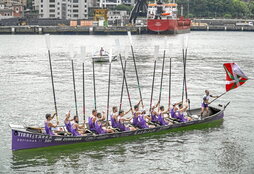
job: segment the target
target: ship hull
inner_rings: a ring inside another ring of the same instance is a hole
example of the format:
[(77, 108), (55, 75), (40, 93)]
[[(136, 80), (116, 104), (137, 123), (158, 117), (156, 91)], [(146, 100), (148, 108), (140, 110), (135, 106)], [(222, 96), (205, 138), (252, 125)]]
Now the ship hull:
[(185, 19), (179, 18), (181, 19), (148, 19), (147, 23), (147, 27), (150, 33), (155, 33), (172, 34), (177, 34), (190, 32), (190, 28), (191, 22), (189, 19)]

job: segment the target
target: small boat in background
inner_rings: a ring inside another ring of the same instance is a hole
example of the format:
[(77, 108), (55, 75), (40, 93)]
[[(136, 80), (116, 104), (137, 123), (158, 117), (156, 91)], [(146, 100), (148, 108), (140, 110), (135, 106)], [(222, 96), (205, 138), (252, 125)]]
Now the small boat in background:
[[(109, 62), (110, 54), (102, 48), (101, 47), (100, 51), (95, 52), (92, 56), (93, 61), (96, 62)], [(116, 61), (117, 60), (117, 56), (116, 55), (112, 55), (112, 61)]]

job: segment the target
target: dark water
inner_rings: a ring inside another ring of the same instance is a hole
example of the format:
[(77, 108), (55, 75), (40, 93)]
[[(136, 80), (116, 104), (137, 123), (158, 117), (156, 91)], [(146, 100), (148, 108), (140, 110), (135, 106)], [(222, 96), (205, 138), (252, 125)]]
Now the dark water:
[[(215, 104), (232, 101), (225, 113), (224, 121), (204, 128), (129, 139), (107, 143), (101, 143), (97, 145), (68, 147), (34, 151), (25, 151), (11, 152), (11, 131), (8, 124), (42, 125), (45, 113), (54, 111), (48, 60), (43, 36), (33, 35), (0, 35), (0, 105), (1, 112), (0, 133), (1, 137), (0, 146), (0, 173), (75, 173), (79, 172), (86, 173), (216, 173), (242, 173), (249, 174), (254, 173), (254, 136), (253, 132), (254, 124), (253, 115), (254, 111), (253, 96), (254, 84), (253, 80), (254, 50), (254, 34), (239, 32), (192, 32), (189, 36), (189, 50), (187, 66), (188, 92), (191, 99), (191, 107), (199, 107), (204, 89), (210, 89), (212, 94), (220, 94), (224, 92), (224, 79), (225, 75), (222, 64), (226, 62), (234, 62), (238, 64), (250, 79), (244, 86), (232, 91), (227, 94)], [(101, 46), (109, 49), (117, 37), (123, 46), (129, 42), (127, 36), (52, 36), (52, 55), (58, 108), (61, 122), (64, 118), (64, 113), (71, 109), (74, 115), (74, 102), (72, 83), (71, 65), (69, 52), (72, 48), (77, 53), (81, 45), (85, 45), (90, 54)], [(163, 47), (164, 36), (154, 35), (146, 35), (142, 36), (133, 36), (134, 46), (145, 105), (149, 105), (153, 66), (153, 52), (155, 43), (159, 43)], [(168, 56), (173, 57), (173, 85), (172, 98), (174, 102), (181, 100), (182, 63), (181, 50), (182, 35), (166, 37), (170, 43), (170, 48), (167, 48), (167, 58), (163, 88), (162, 103), (167, 105), (168, 89)], [(79, 112), (81, 116), (82, 106), (82, 62), (85, 61), (86, 74), (87, 106), (87, 112), (90, 112), (93, 107), (92, 75), (91, 62), (88, 58), (84, 59), (77, 55), (74, 59), (75, 63)], [(98, 111), (106, 110), (107, 92), (107, 83), (108, 63), (97, 63), (96, 67), (97, 101)], [(110, 106), (118, 105), (122, 78), (120, 62), (113, 62), (111, 99)], [(127, 76), (133, 104), (139, 101), (139, 97), (133, 64), (129, 56)], [(156, 76), (155, 103), (158, 98), (163, 49), (158, 61)], [(128, 109), (128, 101), (125, 93), (124, 102), (124, 109)]]

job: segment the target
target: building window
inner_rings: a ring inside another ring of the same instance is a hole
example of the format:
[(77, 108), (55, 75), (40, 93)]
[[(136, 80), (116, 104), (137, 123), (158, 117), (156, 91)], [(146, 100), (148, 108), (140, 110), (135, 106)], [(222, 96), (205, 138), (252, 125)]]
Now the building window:
[(78, 9), (74, 9), (73, 12), (74, 13), (78, 13)]
[(54, 13), (55, 11), (55, 9), (51, 9), (48, 11)]
[(56, 5), (52, 4), (48, 6), (51, 8), (55, 8), (55, 6)]
[(55, 3), (55, 0), (49, 0), (50, 3)]
[(51, 14), (48, 16), (54, 18), (56, 16), (53, 14)]

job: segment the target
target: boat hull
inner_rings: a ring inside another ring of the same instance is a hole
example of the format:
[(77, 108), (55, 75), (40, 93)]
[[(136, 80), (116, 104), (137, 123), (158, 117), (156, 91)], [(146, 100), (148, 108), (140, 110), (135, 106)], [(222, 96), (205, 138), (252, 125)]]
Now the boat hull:
[(147, 22), (147, 27), (150, 33), (175, 34), (185, 33), (190, 32), (190, 28), (191, 22), (189, 19), (185, 19), (182, 18), (178, 19), (148, 19)]
[(167, 126), (162, 126), (153, 128), (145, 129), (141, 129), (134, 131), (116, 132), (118, 133), (108, 134), (96, 135), (80, 136), (76, 137), (72, 136), (51, 136), (43, 134), (30, 132), (25, 130), (19, 129), (12, 129), (12, 150), (30, 149), (35, 148), (39, 148), (52, 146), (63, 145), (81, 143), (90, 142), (109, 139), (121, 137), (139, 135), (148, 133), (152, 133), (159, 132), (165, 130), (170, 130), (182, 127), (184, 127), (206, 123), (222, 119), (224, 116), (224, 109), (223, 109), (221, 110), (220, 110), (215, 114), (206, 118), (201, 120), (197, 120), (188, 122), (175, 124)]

